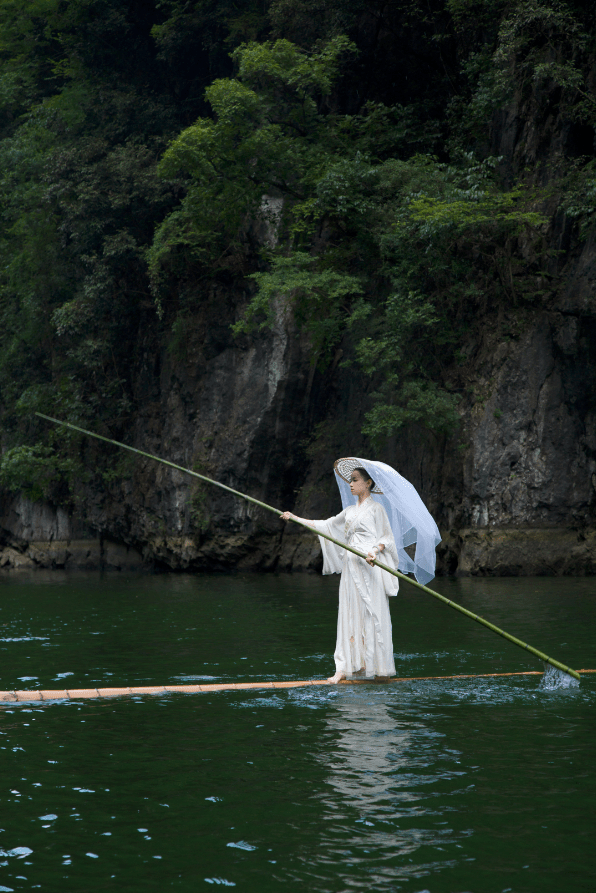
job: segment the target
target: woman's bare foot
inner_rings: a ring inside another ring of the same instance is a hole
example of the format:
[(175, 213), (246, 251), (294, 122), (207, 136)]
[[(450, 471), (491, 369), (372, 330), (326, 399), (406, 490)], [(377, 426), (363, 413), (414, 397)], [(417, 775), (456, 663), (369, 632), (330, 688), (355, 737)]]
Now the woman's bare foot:
[(339, 683), (342, 680), (346, 678), (346, 677), (345, 673), (340, 672), (336, 672), (333, 676), (328, 678), (327, 681), (328, 683), (335, 684)]

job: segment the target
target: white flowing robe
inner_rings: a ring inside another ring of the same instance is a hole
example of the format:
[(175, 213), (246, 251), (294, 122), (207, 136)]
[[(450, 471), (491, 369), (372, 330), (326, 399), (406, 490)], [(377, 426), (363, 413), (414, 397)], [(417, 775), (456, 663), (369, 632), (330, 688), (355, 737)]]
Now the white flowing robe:
[[(337, 671), (348, 676), (362, 671), (365, 676), (390, 676), (395, 674), (391, 622), (388, 597), (397, 594), (399, 584), (397, 578), (323, 538), (319, 536), (324, 558), (323, 574), (341, 573), (336, 649), (334, 655)], [(375, 546), (383, 544), (385, 548), (378, 558), (390, 567), (397, 568), (398, 557), (394, 539), (386, 512), (381, 504), (368, 497), (361, 504), (349, 507), (336, 516), (325, 520), (309, 522), (318, 530), (366, 554)]]

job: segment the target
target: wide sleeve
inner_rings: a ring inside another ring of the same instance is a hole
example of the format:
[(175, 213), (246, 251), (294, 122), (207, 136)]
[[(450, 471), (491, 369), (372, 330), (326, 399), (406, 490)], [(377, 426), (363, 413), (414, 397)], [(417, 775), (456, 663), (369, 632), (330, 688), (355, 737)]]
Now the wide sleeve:
[[(345, 550), (321, 536), (319, 538), (323, 555), (323, 575), (325, 575), (342, 572), (344, 554)], [(342, 542), (346, 543), (345, 530), (345, 510), (338, 515), (325, 520), (317, 520), (309, 522), (316, 530), (328, 535)]]
[[(384, 545), (384, 549), (378, 556), (378, 560), (397, 571), (399, 560), (398, 554), (394, 538), (386, 511), (380, 503), (376, 503), (375, 510), (376, 540), (376, 545)], [(385, 591), (388, 596), (396, 596), (399, 589), (399, 579), (385, 571), (381, 570)]]

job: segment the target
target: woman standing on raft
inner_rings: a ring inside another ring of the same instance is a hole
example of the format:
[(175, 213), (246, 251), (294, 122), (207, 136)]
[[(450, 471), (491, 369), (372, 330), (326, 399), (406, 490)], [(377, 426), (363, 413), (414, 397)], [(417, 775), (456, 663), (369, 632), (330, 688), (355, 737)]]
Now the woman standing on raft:
[[(412, 571), (426, 582), (434, 576), (434, 550), (441, 539), (435, 523), (412, 486), (387, 464), (347, 457), (336, 461), (334, 468), (344, 508), (340, 514), (326, 520), (313, 521), (285, 512), (280, 517), (286, 521), (294, 518), (368, 555), (365, 560), (321, 537), (320, 541), (324, 557), (323, 574), (341, 573), (336, 649), (334, 655), (337, 672), (327, 681), (337, 683), (348, 676), (387, 677), (395, 674), (391, 621), (388, 598), (398, 594), (398, 579), (372, 563), (377, 557), (388, 566), (406, 573)], [(413, 562), (403, 548), (417, 541), (416, 557)], [(428, 554), (432, 542), (432, 557)]]

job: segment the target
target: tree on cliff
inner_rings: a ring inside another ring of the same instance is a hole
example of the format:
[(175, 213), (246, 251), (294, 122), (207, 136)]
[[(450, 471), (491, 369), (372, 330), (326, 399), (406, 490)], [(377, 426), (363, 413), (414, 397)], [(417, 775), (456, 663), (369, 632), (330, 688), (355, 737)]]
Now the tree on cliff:
[(406, 108), (367, 101), (356, 114), (338, 112), (334, 99), (342, 71), (357, 54), (356, 46), (341, 36), (308, 54), (287, 40), (243, 45), (234, 52), (237, 77), (217, 80), (205, 92), (214, 116), (201, 118), (170, 144), (159, 166), (164, 177), (188, 177), (186, 197), (159, 227), (149, 256), (157, 300), (171, 289), (171, 278), (195, 263), (216, 270), (242, 268), (251, 223), (267, 216), (268, 200), (279, 198), (282, 210), (273, 221), (276, 246), (260, 249), (265, 269), (249, 275), (257, 283), (257, 291), (234, 331), (238, 333), (273, 324), (280, 299), (293, 306), (297, 319), (310, 333), (314, 362), (329, 363), (340, 343), (350, 361), (374, 382), (373, 406), (366, 415), (364, 431), (377, 439), (412, 421), (437, 431), (451, 431), (457, 422), (457, 396), (444, 387), (441, 368), (453, 361), (453, 349), (481, 290), (499, 300), (505, 291), (512, 240), (522, 233), (535, 233), (545, 220), (532, 206), (535, 191), (522, 186), (500, 189), (494, 175), (495, 159), (480, 160), (460, 151), (451, 165), (420, 149), (433, 139)]

